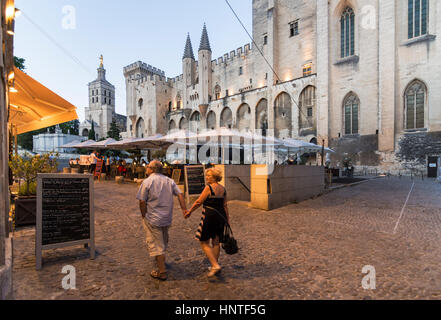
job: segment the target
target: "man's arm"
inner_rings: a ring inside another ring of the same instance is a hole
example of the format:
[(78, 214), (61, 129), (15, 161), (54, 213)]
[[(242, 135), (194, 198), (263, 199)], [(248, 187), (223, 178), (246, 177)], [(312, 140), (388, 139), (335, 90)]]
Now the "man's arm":
[(185, 214), (187, 210), (185, 201), (184, 197), (182, 193), (181, 192), (178, 196), (178, 198), (182, 212), (184, 217), (185, 217)]
[(139, 207), (143, 218), (145, 218), (147, 212), (147, 208), (146, 203), (145, 201), (139, 201)]

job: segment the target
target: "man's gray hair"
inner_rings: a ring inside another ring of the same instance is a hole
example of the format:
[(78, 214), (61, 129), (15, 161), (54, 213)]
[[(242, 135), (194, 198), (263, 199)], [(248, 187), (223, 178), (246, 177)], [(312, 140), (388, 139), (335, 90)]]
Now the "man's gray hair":
[(148, 166), (149, 166), (154, 173), (161, 173), (163, 168), (163, 167), (162, 163), (158, 160), (154, 160), (150, 162)]

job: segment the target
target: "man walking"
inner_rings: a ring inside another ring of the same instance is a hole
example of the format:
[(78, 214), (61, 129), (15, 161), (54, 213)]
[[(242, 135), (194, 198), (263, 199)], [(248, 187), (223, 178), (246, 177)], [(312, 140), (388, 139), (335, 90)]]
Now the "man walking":
[(151, 272), (151, 277), (161, 280), (167, 280), (167, 274), (165, 260), (165, 254), (168, 244), (168, 230), (172, 223), (173, 207), (173, 195), (178, 197), (183, 216), (185, 216), (186, 206), (184, 198), (175, 182), (162, 174), (163, 167), (160, 161), (154, 160), (146, 167), (148, 178), (143, 181), (138, 192), (137, 197), (139, 201), (140, 209), (142, 216), (143, 225), (146, 232), (146, 240), (149, 250), (150, 256), (155, 258), (158, 269)]

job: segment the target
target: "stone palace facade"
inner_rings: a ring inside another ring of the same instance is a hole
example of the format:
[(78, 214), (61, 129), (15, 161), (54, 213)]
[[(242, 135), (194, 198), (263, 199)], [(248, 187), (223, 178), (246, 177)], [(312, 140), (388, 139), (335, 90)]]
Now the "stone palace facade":
[(307, 0), (253, 0), (253, 47), (249, 43), (214, 60), (205, 24), (196, 57), (188, 35), (182, 60), (183, 73), (175, 78), (167, 78), (162, 70), (142, 62), (136, 62), (124, 68), (127, 102), (127, 136), (145, 137), (158, 133), (165, 134), (174, 129), (189, 129), (194, 131), (225, 126), (245, 130), (262, 129), (264, 134), (301, 139), (306, 141), (326, 144), (337, 151), (331, 158), (334, 166), (348, 156), (355, 165), (376, 167), (391, 170), (410, 167), (424, 169), (429, 156), (441, 156), (441, 42), (440, 38), (441, 20), (436, 18), (441, 12), (441, 2), (434, 0)]

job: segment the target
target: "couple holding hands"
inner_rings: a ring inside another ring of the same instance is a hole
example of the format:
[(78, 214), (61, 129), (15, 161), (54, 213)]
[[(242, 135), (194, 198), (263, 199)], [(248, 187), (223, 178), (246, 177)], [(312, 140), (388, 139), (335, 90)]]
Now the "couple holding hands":
[(152, 271), (150, 275), (154, 278), (161, 280), (167, 280), (167, 274), (165, 256), (169, 238), (168, 231), (172, 223), (173, 207), (173, 197), (177, 195), (184, 218), (188, 219), (195, 210), (203, 205), (202, 217), (195, 236), (199, 242), (211, 265), (209, 269), (208, 277), (213, 277), (221, 271), (221, 267), (218, 262), (220, 253), (220, 244), (224, 231), (225, 224), (229, 224), (229, 216), (225, 188), (218, 183), (222, 180), (221, 172), (216, 169), (207, 169), (205, 172), (207, 185), (200, 196), (188, 211), (183, 195), (174, 181), (162, 174), (162, 165), (160, 161), (154, 160), (146, 167), (148, 178), (144, 180), (139, 189), (137, 196), (139, 202), (143, 225), (146, 232), (146, 240), (150, 255), (156, 259), (157, 269)]

